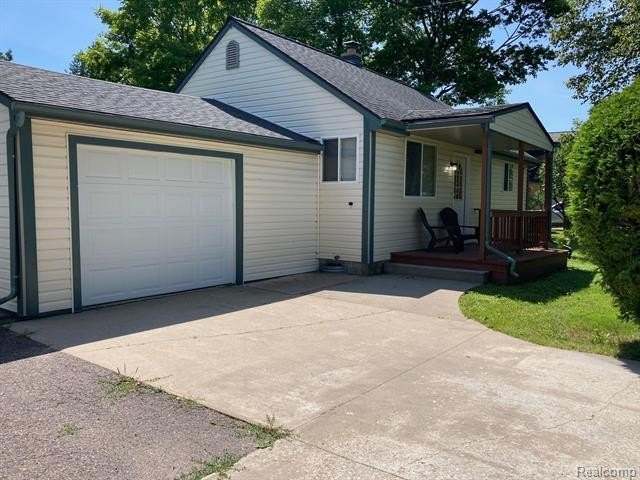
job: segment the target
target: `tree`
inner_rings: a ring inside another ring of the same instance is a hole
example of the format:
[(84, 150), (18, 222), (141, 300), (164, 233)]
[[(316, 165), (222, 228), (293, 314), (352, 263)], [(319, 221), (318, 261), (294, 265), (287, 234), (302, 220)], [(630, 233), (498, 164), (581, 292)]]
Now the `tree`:
[(238, 15), (251, 18), (255, 8), (255, 0), (237, 0), (226, 2), (215, 0), (193, 0), (176, 2), (172, 0), (123, 0), (119, 10), (113, 11), (103, 8), (97, 9), (96, 14), (108, 28), (89, 48), (76, 54), (69, 68), (71, 73), (116, 82), (163, 90), (172, 90), (220, 28), (228, 15)]
[(640, 0), (613, 0), (605, 2), (598, 0), (570, 0), (570, 10), (559, 18), (552, 34), (552, 41), (559, 51), (558, 61), (562, 65), (573, 64), (583, 69), (583, 72), (568, 79), (567, 85), (575, 91), (575, 98), (595, 103), (630, 84), (634, 79), (640, 76)]
[(508, 85), (519, 84), (546, 67), (547, 63), (554, 58), (553, 50), (544, 43), (553, 18), (564, 12), (566, 7), (565, 1), (503, 0), (492, 10), (481, 8), (477, 0), (444, 1), (439, 0), (378, 0), (371, 31), (372, 39), (382, 47), (374, 53), (372, 66), (388, 75), (402, 80), (420, 90), (432, 93), (450, 104), (485, 103), (500, 96)]
[(258, 0), (256, 12), (258, 22), (261, 26), (315, 47), (337, 55), (343, 54), (344, 48), (343, 43), (348, 40), (356, 40), (361, 44), (362, 50), (365, 54), (370, 48), (368, 36), (369, 12), (369, 0)]
[(0, 60), (11, 61), (13, 60), (13, 56), (12, 51), (13, 50), (9, 49), (4, 52), (0, 52)]
[(366, 63), (375, 70), (406, 83), (424, 92), (433, 94), (451, 104), (503, 102), (508, 86), (524, 82), (528, 75), (534, 75), (545, 67), (554, 56), (551, 48), (544, 43), (553, 18), (566, 10), (565, 0), (501, 0), (496, 8), (489, 10), (479, 7), (479, 0), (366, 0), (260, 0), (257, 17), (262, 24), (283, 34), (338, 54), (342, 51), (342, 42), (352, 37), (363, 43)]
[(613, 294), (624, 316), (633, 317), (640, 321), (640, 230), (640, 78), (623, 91), (599, 102), (591, 111), (589, 117), (579, 128), (568, 156), (568, 175), (572, 228), (583, 248), (600, 269), (604, 286)]
[(567, 171), (567, 167), (568, 157), (570, 153), (575, 139), (576, 131), (579, 126), (577, 124), (573, 130), (562, 135), (559, 146), (554, 152), (553, 161), (552, 184), (552, 198), (553, 202), (556, 206), (556, 210), (562, 218), (565, 230), (570, 227), (570, 218), (568, 212), (569, 198), (568, 194)]
[(565, 0), (499, 0), (498, 6), (492, 10), (481, 8), (479, 0), (194, 0), (179, 2), (168, 0), (124, 0), (117, 12), (98, 8), (97, 15), (108, 28), (89, 48), (77, 54), (70, 67), (71, 73), (124, 83), (169, 90), (184, 75), (229, 14), (255, 20), (264, 27), (338, 55), (342, 53), (344, 41), (354, 39), (361, 43), (366, 62), (375, 70), (407, 83), (421, 91), (431, 93), (452, 104), (493, 103), (503, 100), (508, 86), (519, 83), (543, 69), (553, 57), (553, 51), (544, 42), (553, 18), (565, 11)]

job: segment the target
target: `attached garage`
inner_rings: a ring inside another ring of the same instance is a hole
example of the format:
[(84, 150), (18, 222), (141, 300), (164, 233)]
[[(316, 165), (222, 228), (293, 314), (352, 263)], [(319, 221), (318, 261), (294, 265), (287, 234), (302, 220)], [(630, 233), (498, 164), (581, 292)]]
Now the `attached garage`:
[[(6, 186), (0, 190), (18, 203), (20, 235), (5, 222), (1, 224), (0, 238), (17, 237), (18, 298), (2, 306), (26, 317), (72, 312), (107, 303), (316, 270), (318, 266), (318, 156), (322, 149), (319, 143), (222, 104), (193, 97), (152, 91), (11, 65), (12, 78), (0, 77), (0, 107), (9, 119), (0, 135), (9, 138), (6, 166), (14, 156), (16, 174), (3, 176)], [(0, 262), (0, 287), (6, 290), (15, 276), (6, 262)], [(89, 88), (100, 90), (91, 98), (81, 92)], [(47, 90), (60, 91), (58, 96), (44, 94)], [(81, 108), (88, 97), (93, 104)], [(50, 104), (63, 102), (75, 108)]]
[(81, 305), (86, 306), (134, 298), (232, 283), (236, 282), (235, 241), (234, 159), (223, 153), (193, 150), (149, 151), (144, 144), (95, 140), (72, 137), (70, 141), (77, 172), (77, 207), (78, 216), (72, 227), (78, 230), (79, 242)]

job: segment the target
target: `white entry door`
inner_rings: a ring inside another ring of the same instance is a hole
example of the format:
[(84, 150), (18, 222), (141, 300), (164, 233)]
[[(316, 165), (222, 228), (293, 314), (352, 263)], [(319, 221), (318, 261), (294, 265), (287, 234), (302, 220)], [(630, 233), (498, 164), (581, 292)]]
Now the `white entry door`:
[(457, 212), (460, 225), (461, 224), (468, 224), (468, 194), (467, 189), (468, 183), (467, 179), (468, 173), (468, 158), (460, 155), (454, 155), (453, 162), (455, 170), (453, 172), (453, 203), (452, 208)]
[(235, 277), (235, 236), (234, 169), (232, 159), (100, 146), (78, 145), (78, 200), (82, 305), (89, 305), (224, 284), (233, 282)]

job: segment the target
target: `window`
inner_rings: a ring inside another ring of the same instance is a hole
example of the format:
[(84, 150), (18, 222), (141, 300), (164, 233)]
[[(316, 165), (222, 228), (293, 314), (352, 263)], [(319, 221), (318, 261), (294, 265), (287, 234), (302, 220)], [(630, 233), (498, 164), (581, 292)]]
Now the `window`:
[(463, 196), (464, 194), (464, 177), (463, 166), (459, 163), (454, 163), (455, 168), (453, 172), (454, 176), (454, 188), (453, 186), (454, 194), (454, 200), (464, 200)]
[(503, 191), (513, 191), (514, 187), (514, 164), (507, 161), (504, 165), (504, 172)]
[(232, 69), (239, 68), (239, 63), (240, 47), (237, 41), (232, 40), (227, 44), (226, 51), (226, 70)]
[(356, 137), (350, 137), (348, 138), (343, 138), (323, 139), (324, 150), (323, 159), (323, 174), (322, 178), (324, 182), (335, 182), (356, 181), (357, 149), (357, 141)]
[(408, 141), (406, 151), (405, 176), (405, 196), (412, 196), (435, 197), (436, 172), (437, 156), (436, 147)]

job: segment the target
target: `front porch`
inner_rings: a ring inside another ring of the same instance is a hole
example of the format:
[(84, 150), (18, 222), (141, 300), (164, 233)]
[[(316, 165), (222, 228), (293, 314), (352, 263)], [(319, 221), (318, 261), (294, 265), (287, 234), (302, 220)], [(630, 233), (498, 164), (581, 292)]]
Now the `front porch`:
[(515, 262), (515, 269), (519, 277), (515, 277), (509, 273), (511, 266), (508, 261), (494, 254), (489, 254), (483, 259), (479, 246), (475, 244), (467, 244), (463, 252), (455, 253), (451, 247), (436, 248), (430, 251), (424, 250), (425, 249), (391, 253), (391, 262), (395, 264), (417, 265), (458, 269), (485, 271), (489, 273), (488, 280), (501, 284), (511, 284), (529, 281), (567, 268), (568, 250), (552, 248), (537, 247), (524, 250), (520, 253), (514, 253), (511, 257)]
[[(551, 208), (552, 156), (553, 144), (546, 131), (528, 105), (518, 105), (506, 108), (470, 110), (468, 114), (444, 121), (428, 119), (417, 121), (409, 126), (410, 138), (439, 141), (471, 148), (479, 158), (474, 169), (456, 159), (450, 161), (453, 183), (452, 200), (448, 206), (457, 211), (459, 223), (477, 227), (476, 239), (464, 245), (464, 251), (456, 253), (451, 243), (461, 242), (459, 235), (472, 232), (470, 228), (456, 231), (438, 210), (430, 212), (428, 224), (437, 225), (435, 232), (427, 225), (422, 233), (429, 239), (446, 235), (450, 242), (446, 247), (427, 249), (411, 249), (391, 251), (390, 259), (393, 264), (417, 265), (436, 268), (486, 272), (491, 281), (502, 284), (518, 283), (534, 279), (566, 268), (569, 251), (552, 247), (550, 214)], [(527, 194), (526, 177), (528, 165), (544, 164), (544, 189), (543, 200), (539, 210), (527, 210), (526, 202)], [(443, 222), (448, 223), (446, 233), (442, 227)]]

